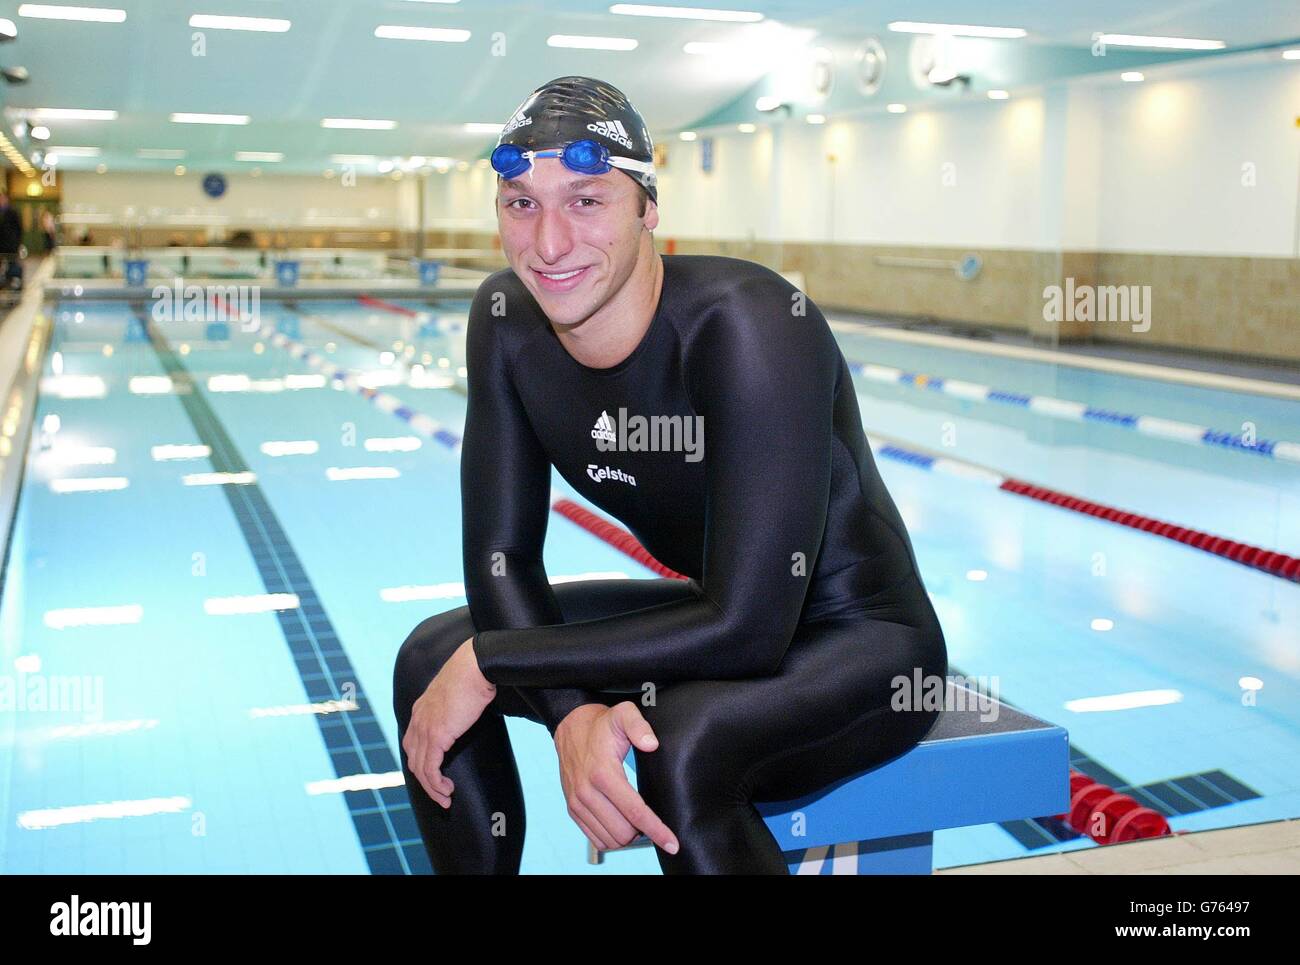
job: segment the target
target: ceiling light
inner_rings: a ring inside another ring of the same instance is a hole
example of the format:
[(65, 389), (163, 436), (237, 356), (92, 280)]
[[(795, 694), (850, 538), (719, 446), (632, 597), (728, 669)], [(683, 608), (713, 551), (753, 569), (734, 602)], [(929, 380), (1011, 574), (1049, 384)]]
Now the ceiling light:
[(1290, 60), (1300, 60), (1300, 48), (1293, 49), (1284, 50), (1281, 56), (1285, 59)]
[(1028, 32), (1022, 28), (980, 26), (902, 21), (888, 23), (889, 30), (897, 32), (927, 34), (939, 34), (971, 37), (1009, 39), (1024, 38)]
[(339, 129), (385, 130), (394, 129), (397, 125), (397, 121), (387, 120), (361, 119), (352, 118), (324, 118), (321, 122), (322, 128)]
[(1166, 49), (1199, 50), (1221, 49), (1227, 46), (1224, 41), (1120, 34), (1102, 34), (1099, 40), (1105, 45), (1117, 46), (1146, 47)]
[(15, 23), (11, 20), (7, 18), (0, 18), (0, 38), (11, 40), (17, 38), (17, 28)]
[(200, 28), (283, 33), (290, 29), (292, 23), (288, 19), (196, 14), (190, 17), (188, 26)]
[(251, 118), (247, 115), (178, 112), (170, 114), (170, 121), (177, 123), (233, 125), (247, 125)]
[(372, 155), (346, 154), (336, 154), (329, 156), (332, 163), (345, 165), (368, 164), (373, 163), (377, 158)]
[(136, 151), (136, 157), (144, 159), (180, 159), (185, 157), (186, 153), (184, 150), (174, 149), (155, 149), (143, 148)]
[(764, 19), (764, 15), (757, 12), (701, 8), (620, 3), (611, 5), (609, 9), (610, 14), (651, 17), (732, 22), (756, 22)]
[(435, 42), (462, 43), (467, 41), (471, 35), (470, 30), (459, 29), (394, 25), (380, 25), (375, 28), (374, 36), (379, 38)]
[(754, 133), (756, 130), (756, 125), (746, 122), (738, 125), (739, 132), (744, 133)]
[(47, 149), (47, 154), (54, 153), (67, 157), (97, 157), (102, 153), (100, 147), (58, 146), (52, 146)]
[(120, 23), (126, 19), (126, 11), (121, 9), (23, 3), (19, 6), (17, 15), (28, 18), (95, 22)]
[(636, 48), (638, 43), (635, 39), (610, 37), (573, 35), (563, 35), (558, 34), (547, 37), (547, 46), (566, 48), (616, 50), (632, 50)]
[(51, 108), (35, 108), (28, 111), (29, 116), (41, 120), (113, 120), (117, 118), (117, 112), (112, 110)]
[(807, 123), (817, 125), (824, 124), (826, 119), (824, 114), (809, 114), (806, 118)]
[(30, 135), (33, 139), (40, 140), (47, 140), (50, 136), (50, 132), (49, 128), (43, 125), (38, 125), (31, 128)]
[(684, 141), (692, 141), (696, 140), (697, 136), (696, 132), (690, 131), (683, 131), (679, 133), (679, 138)]
[(900, 103), (889, 103), (886, 108), (889, 113), (900, 114), (905, 113), (907, 109), (905, 105)]
[(1126, 71), (1120, 75), (1122, 81), (1132, 83), (1143, 82), (1145, 78), (1143, 73), (1138, 71)]
[(992, 100), (1005, 100), (1009, 98), (1009, 94), (1006, 90), (996, 89), (987, 91), (987, 97)]
[(235, 153), (235, 159), (239, 161), (262, 162), (275, 163), (280, 162), (284, 159), (284, 154), (280, 152), (268, 152), (243, 151)]

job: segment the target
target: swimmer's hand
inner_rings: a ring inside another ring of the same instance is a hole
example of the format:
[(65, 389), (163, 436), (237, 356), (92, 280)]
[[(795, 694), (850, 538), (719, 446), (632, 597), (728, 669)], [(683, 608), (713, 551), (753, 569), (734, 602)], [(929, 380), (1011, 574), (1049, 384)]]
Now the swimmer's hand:
[(560, 765), (561, 779), (569, 814), (597, 849), (611, 849), (627, 845), (642, 831), (658, 846), (673, 855), (680, 849), (676, 837), (648, 806), (629, 782), (623, 768), (623, 761), (632, 745), (644, 752), (656, 750), (659, 742), (634, 701), (625, 701), (611, 707), (600, 704), (586, 704), (570, 712), (556, 729), (555, 739)]
[(479, 718), (495, 697), (496, 689), (482, 674), (472, 647), (472, 638), (463, 643), (447, 661), (413, 705), (411, 718), (402, 743), (411, 770), (428, 794), (446, 810), (455, 784), (440, 771), (446, 752)]

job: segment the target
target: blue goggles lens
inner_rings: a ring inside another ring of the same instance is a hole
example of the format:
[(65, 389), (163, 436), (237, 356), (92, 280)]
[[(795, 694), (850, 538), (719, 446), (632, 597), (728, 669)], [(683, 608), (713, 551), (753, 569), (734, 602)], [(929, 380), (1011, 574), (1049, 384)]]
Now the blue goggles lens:
[(612, 169), (607, 148), (588, 138), (571, 142), (563, 148), (538, 151), (526, 151), (516, 145), (504, 144), (497, 146), (491, 156), (491, 166), (501, 176), (506, 179), (517, 177), (531, 167), (533, 157), (559, 157), (567, 168), (578, 173), (591, 174), (604, 174)]

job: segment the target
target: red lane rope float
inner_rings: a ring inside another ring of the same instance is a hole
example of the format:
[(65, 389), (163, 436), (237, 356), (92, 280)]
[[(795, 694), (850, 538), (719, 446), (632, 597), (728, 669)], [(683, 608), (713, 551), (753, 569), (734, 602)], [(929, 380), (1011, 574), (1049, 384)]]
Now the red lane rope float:
[(1300, 558), (1176, 525), (1150, 517), (1125, 511), (1008, 477), (999, 487), (1004, 490), (1173, 540), (1294, 582), (1300, 582)]
[(362, 304), (410, 317), (417, 315), (417, 311), (368, 295), (360, 295), (356, 300)]
[(1134, 799), (1109, 787), (1078, 771), (1070, 769), (1070, 803), (1066, 812), (1054, 816), (1076, 832), (1087, 835), (1099, 844), (1106, 845), (1171, 835), (1171, 830), (1164, 816), (1154, 810), (1141, 805)]
[(555, 511), (663, 577), (686, 580), (687, 577), (665, 566), (657, 560), (629, 533), (566, 498), (555, 500), (551, 508)]

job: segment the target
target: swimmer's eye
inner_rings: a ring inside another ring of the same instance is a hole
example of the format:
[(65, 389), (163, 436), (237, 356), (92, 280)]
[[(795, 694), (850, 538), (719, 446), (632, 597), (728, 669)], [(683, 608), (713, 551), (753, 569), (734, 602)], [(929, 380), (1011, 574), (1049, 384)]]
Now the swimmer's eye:
[[(578, 199), (581, 206), (589, 210), (596, 206), (600, 206), (604, 203), (599, 199), (595, 198), (586, 197)], [(518, 206), (522, 203), (529, 204), (533, 204), (532, 200), (528, 198), (518, 198), (504, 204), (504, 207), (519, 210), (525, 210)], [(590, 206), (581, 203), (583, 202), (591, 202)]]

